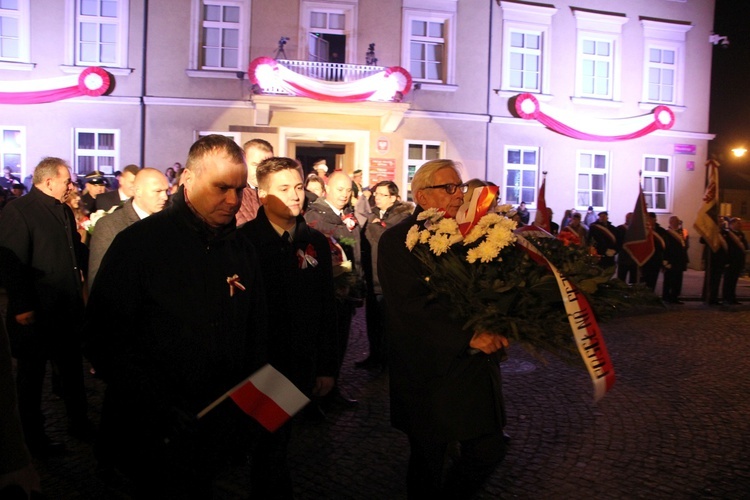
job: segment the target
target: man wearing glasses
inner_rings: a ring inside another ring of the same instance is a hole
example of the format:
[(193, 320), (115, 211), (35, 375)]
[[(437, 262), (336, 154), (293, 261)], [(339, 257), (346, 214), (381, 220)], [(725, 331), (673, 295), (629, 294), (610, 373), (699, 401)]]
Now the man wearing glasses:
[[(472, 498), (505, 455), (505, 444), (502, 431), (505, 419), (497, 351), (508, 345), (506, 338), (485, 332), (464, 330), (463, 321), (451, 316), (452, 305), (442, 297), (433, 297), (424, 279), (428, 272), (405, 245), (407, 232), (417, 222), (417, 214), (429, 208), (443, 209), (451, 217), (456, 217), (466, 190), (454, 161), (441, 159), (427, 162), (415, 174), (411, 185), (414, 198), (418, 205), (414, 214), (401, 223), (385, 231), (379, 243), (378, 272), (385, 302), (390, 384), (391, 424), (408, 435), (410, 446), (407, 486), (408, 498)], [(452, 466), (443, 474), (445, 454), (449, 444), (460, 443), (460, 457), (454, 459)]]

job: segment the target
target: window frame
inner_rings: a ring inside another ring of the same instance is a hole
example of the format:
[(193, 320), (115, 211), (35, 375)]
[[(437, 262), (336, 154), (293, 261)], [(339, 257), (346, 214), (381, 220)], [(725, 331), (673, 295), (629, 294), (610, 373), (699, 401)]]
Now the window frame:
[[(607, 151), (586, 149), (576, 151), (575, 186), (575, 209), (581, 211), (586, 211), (588, 206), (592, 206), (596, 212), (600, 211), (607, 210), (609, 195), (609, 185), (611, 178), (611, 154)], [(595, 192), (600, 191), (593, 188), (594, 183), (590, 182), (587, 188), (580, 187), (580, 175), (587, 175), (590, 181), (596, 175), (603, 175), (604, 179), (603, 188), (600, 190), (602, 194), (602, 205), (595, 205), (593, 202)], [(594, 165), (597, 154), (603, 156), (606, 164), (604, 170), (593, 167), (583, 167), (581, 160), (583, 155), (592, 155)], [(583, 190), (587, 191), (589, 203), (580, 203), (581, 200), (580, 195)]]
[(128, 62), (129, 30), (129, 0), (117, 0), (118, 4), (117, 11), (118, 13), (116, 23), (104, 23), (107, 24), (117, 24), (117, 31), (116, 42), (117, 46), (115, 51), (116, 59), (115, 63), (90, 62), (81, 60), (79, 47), (80, 37), (79, 20), (81, 16), (79, 13), (80, 0), (67, 0), (66, 9), (66, 17), (69, 21), (67, 24), (70, 30), (70, 34), (67, 38), (67, 59), (70, 65), (78, 68), (83, 67), (96, 66), (108, 68), (128, 68)]
[[(594, 12), (576, 8), (572, 8), (577, 23), (576, 66), (575, 95), (579, 98), (598, 100), (619, 101), (621, 97), (622, 85), (622, 27), (629, 19), (623, 15), (608, 13)], [(584, 92), (584, 62), (588, 57), (583, 52), (584, 44), (587, 40), (610, 43), (610, 48), (608, 78), (609, 83), (606, 95)]]
[[(456, 59), (456, 13), (444, 11), (427, 11), (408, 8), (404, 8), (402, 19), (402, 43), (401, 66), (405, 68), (411, 73), (414, 82), (422, 84), (422, 88), (426, 89), (425, 85), (445, 86), (455, 85)], [(417, 78), (411, 70), (411, 45), (414, 40), (411, 27), (413, 21), (432, 22), (438, 22), (443, 24), (443, 56), (441, 76), (439, 80), (424, 78)]]
[[(536, 209), (539, 186), (539, 175), (541, 164), (541, 147), (535, 146), (505, 145), (503, 151), (503, 170), (502, 183), (500, 195), (500, 203), (516, 206), (523, 201), (529, 209)], [(524, 186), (522, 182), (521, 187), (515, 187), (519, 192), (516, 200), (510, 200), (508, 196), (508, 190), (514, 188), (508, 184), (508, 171), (519, 171), (519, 177), (523, 182), (524, 172), (533, 172), (533, 186)], [(534, 152), (537, 161), (533, 165), (522, 163), (526, 152)], [(513, 150), (518, 150), (521, 158), (521, 163), (509, 163), (509, 153)], [(532, 194), (532, 199), (528, 199), (523, 195), (524, 191), (530, 189)]]
[[(686, 23), (670, 22), (641, 18), (641, 22), (644, 37), (642, 99), (643, 103), (654, 103), (680, 106), (684, 105), (684, 91), (686, 68), (686, 33), (692, 29), (692, 25)], [(651, 49), (670, 50), (675, 52), (673, 95), (673, 100), (651, 99), (649, 94), (650, 80), (650, 70), (652, 66), (649, 55)]]
[[(191, 77), (226, 78), (236, 79), (238, 72), (246, 72), (249, 67), (250, 58), (251, 22), (252, 0), (191, 0), (190, 55), (186, 74)], [(205, 66), (202, 55), (203, 47), (203, 8), (206, 3), (213, 5), (228, 5), (240, 7), (240, 18), (238, 36), (238, 64), (236, 68), (222, 68)]]
[(221, 135), (233, 139), (239, 146), (243, 146), (242, 139), (242, 133), (240, 132), (223, 131), (209, 130), (199, 130), (194, 132), (194, 136), (193, 138), (194, 142), (206, 136), (211, 135)]
[[(500, 0), (500, 5), (503, 15), (503, 33), (502, 72), (501, 89), (510, 92), (527, 92), (545, 94), (551, 94), (550, 70), (551, 64), (551, 34), (552, 16), (558, 11), (554, 7), (543, 5), (529, 5)], [(510, 41), (514, 32), (538, 33), (541, 38), (540, 43), (540, 61), (538, 89), (520, 88), (511, 85), (511, 72), (510, 68), (512, 48)]]
[[(297, 60), (308, 60), (309, 48), (309, 33), (314, 32), (318, 33), (344, 35), (346, 41), (346, 46), (344, 51), (345, 63), (353, 63), (357, 62), (358, 30), (358, 4), (354, 2), (330, 2), (301, 0), (300, 7), (299, 30), (297, 44)], [(311, 16), (313, 12), (324, 12), (328, 14), (342, 14), (344, 18), (344, 30), (330, 29), (320, 29), (311, 27)]]
[[(670, 213), (672, 205), (673, 184), (672, 180), (673, 166), (673, 157), (668, 155), (644, 154), (642, 158), (642, 169), (641, 173), (642, 179), (642, 189), (648, 210), (657, 213)], [(666, 160), (667, 164), (667, 172), (662, 172), (655, 170), (647, 170), (646, 167), (648, 160), (654, 160), (658, 163), (661, 160)], [(664, 207), (657, 207), (648, 203), (659, 194), (663, 194), (664, 198)], [(653, 187), (656, 184), (655, 179), (665, 179), (666, 188), (662, 191), (657, 192)], [(649, 189), (647, 179), (651, 180), (652, 188)]]
[[(119, 170), (120, 156), (121, 133), (120, 129), (77, 128), (73, 128), (73, 153), (74, 163), (73, 168), (76, 174), (80, 176), (84, 176), (89, 172), (81, 172), (79, 158), (84, 157), (94, 157), (94, 170), (98, 170), (105, 174), (113, 175), (115, 171)], [(98, 137), (102, 134), (113, 134), (113, 150), (108, 150), (95, 148), (93, 149), (84, 149), (79, 146), (79, 133), (91, 133), (95, 134), (95, 144), (99, 144)], [(107, 166), (103, 168), (99, 161), (99, 158), (113, 158), (112, 167)], [(92, 151), (96, 153), (88, 153)]]
[[(446, 154), (444, 142), (431, 140), (416, 140), (406, 139), (404, 142), (404, 153), (402, 179), (403, 192), (404, 194), (403, 199), (406, 201), (413, 201), (411, 189), (411, 183), (414, 173), (426, 162), (433, 159), (446, 158)], [(414, 146), (420, 146), (422, 150), (422, 157), (419, 159), (409, 157), (410, 148)], [(426, 152), (428, 148), (433, 148), (437, 146), (437, 153), (436, 158), (427, 158)], [(413, 168), (413, 172), (410, 176), (410, 168)]]
[(11, 17), (17, 20), (18, 38), (17, 36), (18, 52), (17, 57), (4, 57), (0, 54), (0, 69), (17, 69), (18, 63), (30, 63), (30, 8), (29, 4), (30, 0), (18, 0), (18, 9), (14, 11), (6, 9), (0, 9), (0, 18), (5, 17)]
[[(25, 126), (20, 126), (0, 125), (0, 172), (2, 172), (5, 167), (5, 154), (16, 154), (20, 155), (20, 172), (12, 171), (21, 179), (22, 183), (27, 175), (27, 159), (26, 146), (27, 134)], [(18, 144), (18, 148), (8, 148), (7, 144), (4, 138), (6, 132), (17, 132), (19, 136)]]

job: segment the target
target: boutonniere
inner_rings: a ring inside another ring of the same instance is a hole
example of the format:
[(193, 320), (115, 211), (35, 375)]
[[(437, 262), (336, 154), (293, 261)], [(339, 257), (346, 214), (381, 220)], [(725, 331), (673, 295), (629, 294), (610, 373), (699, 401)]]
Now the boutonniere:
[(298, 263), (300, 269), (305, 269), (309, 266), (311, 267), (315, 267), (318, 265), (317, 256), (315, 249), (312, 244), (308, 244), (306, 250), (298, 249), (297, 253)]
[(347, 214), (343, 214), (342, 219), (348, 230), (351, 231), (356, 227), (357, 223), (357, 221), (353, 214), (349, 213)]
[(229, 286), (229, 294), (232, 298), (236, 290), (244, 291), (246, 290), (245, 286), (240, 283), (238, 274), (234, 274), (233, 276), (225, 278)]

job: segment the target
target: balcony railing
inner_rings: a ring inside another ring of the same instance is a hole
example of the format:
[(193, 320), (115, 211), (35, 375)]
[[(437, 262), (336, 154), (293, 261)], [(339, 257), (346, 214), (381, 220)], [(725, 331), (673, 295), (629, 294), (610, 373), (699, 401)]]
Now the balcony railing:
[[(358, 80), (382, 71), (386, 68), (380, 66), (362, 65), (324, 62), (278, 59), (277, 63), (294, 72), (307, 77), (329, 82), (349, 82)], [(263, 94), (287, 94), (286, 90), (275, 87), (267, 87), (263, 89)]]

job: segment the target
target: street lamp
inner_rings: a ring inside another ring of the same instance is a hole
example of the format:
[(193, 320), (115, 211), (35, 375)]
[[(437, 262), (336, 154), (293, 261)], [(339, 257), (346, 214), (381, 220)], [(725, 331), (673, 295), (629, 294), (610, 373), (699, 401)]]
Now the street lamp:
[(736, 147), (738, 148), (734, 148), (731, 150), (735, 157), (742, 157), (746, 154), (747, 150), (746, 148), (742, 147)]

